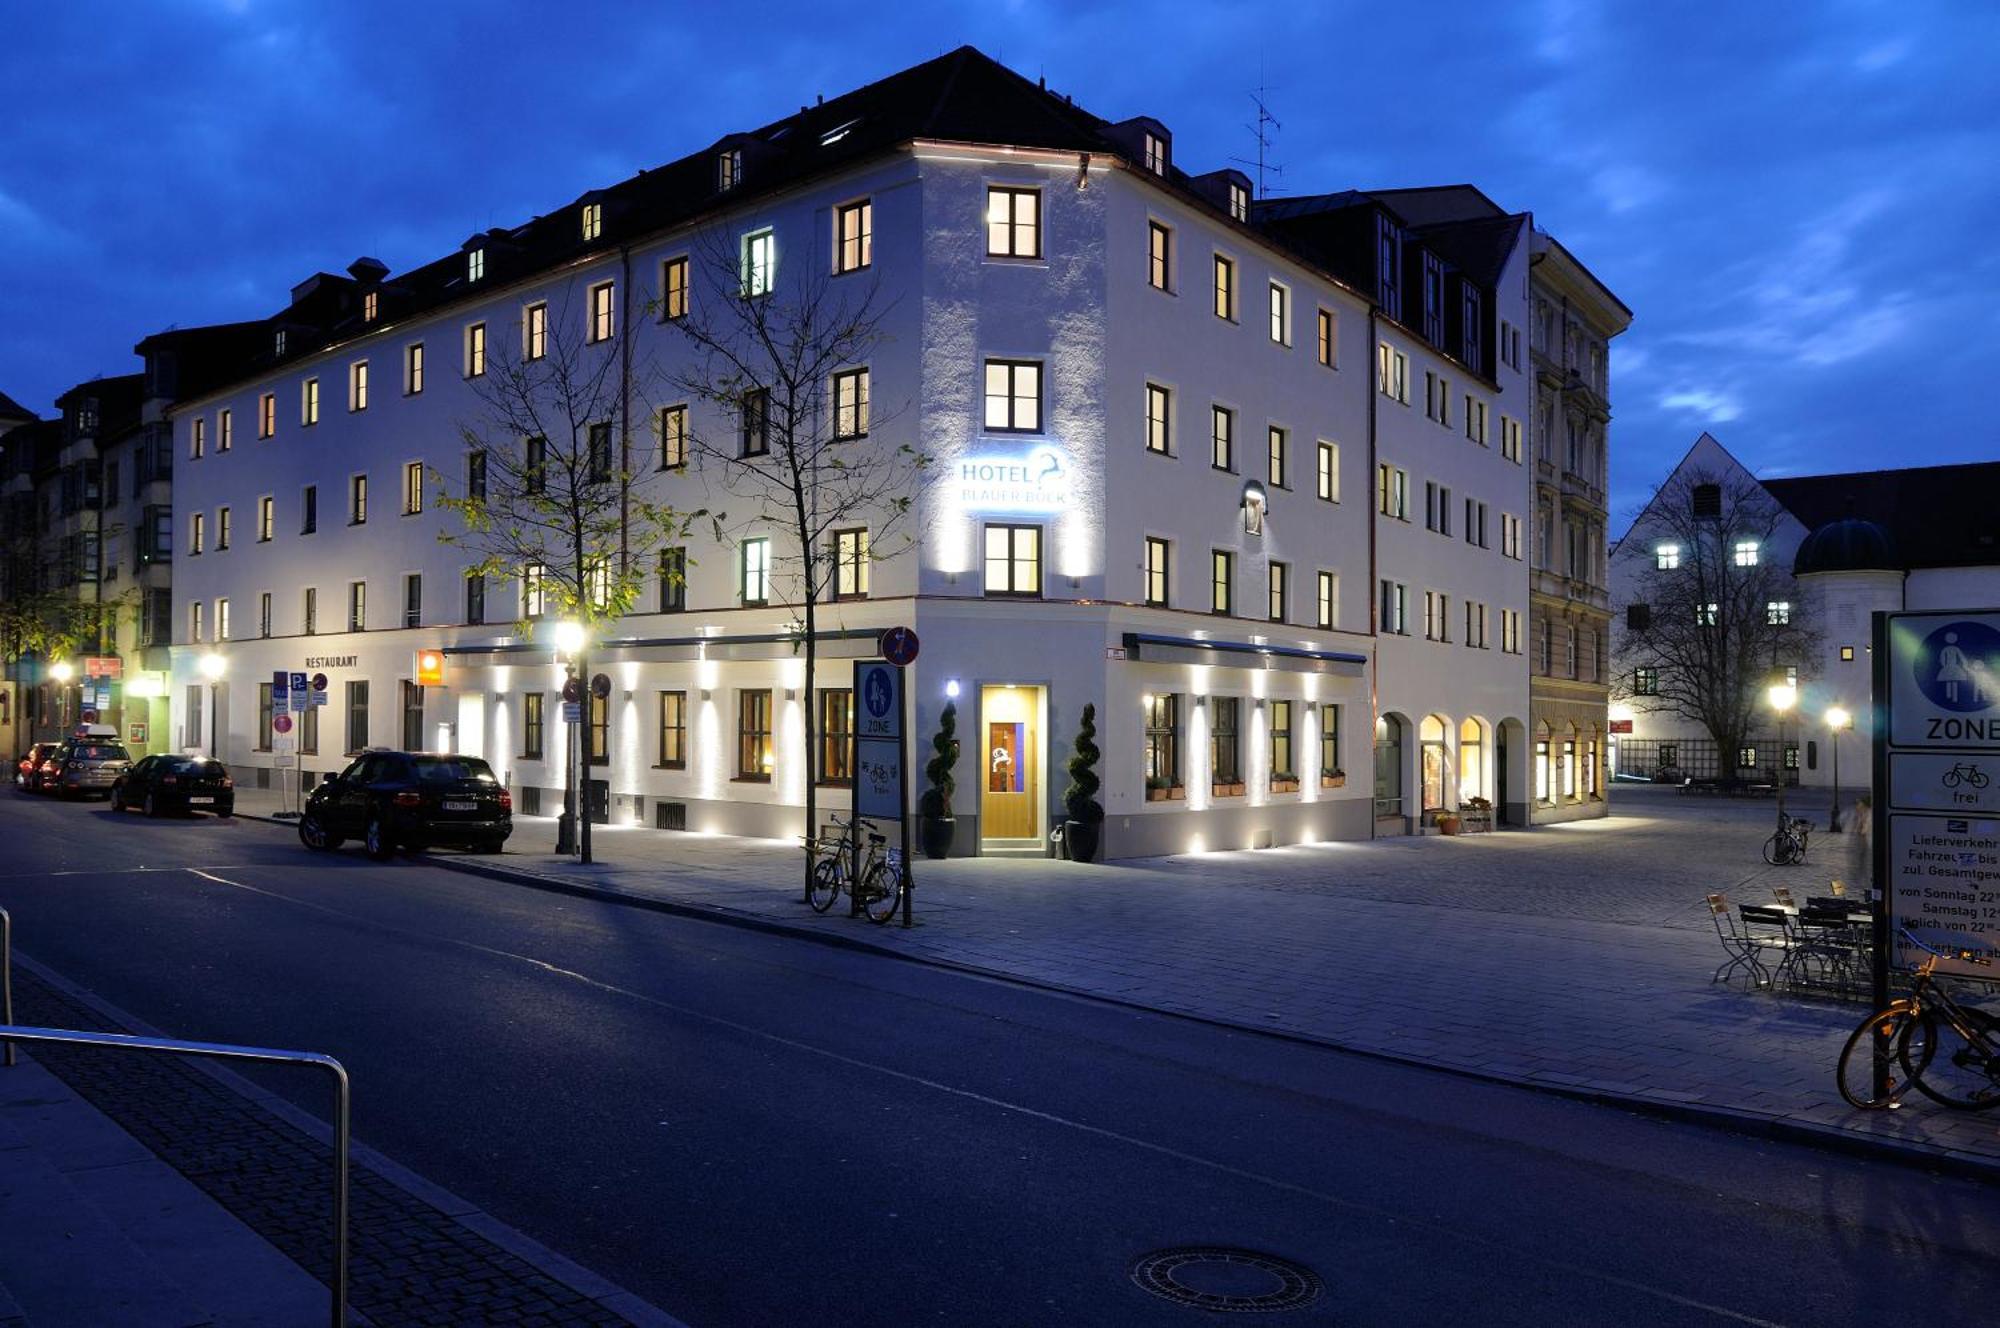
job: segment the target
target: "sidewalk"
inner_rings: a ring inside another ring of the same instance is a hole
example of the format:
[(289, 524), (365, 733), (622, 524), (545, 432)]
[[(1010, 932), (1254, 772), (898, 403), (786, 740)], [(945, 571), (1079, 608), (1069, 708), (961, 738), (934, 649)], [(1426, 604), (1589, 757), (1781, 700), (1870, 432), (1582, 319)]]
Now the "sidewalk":
[[(1802, 897), (1847, 874), (1848, 839), (1818, 835), (1806, 866), (1768, 868), (1758, 854), (1775, 812), (1770, 802), (1688, 798), (1645, 785), (1617, 785), (1612, 817), (1532, 831), (1207, 853), (1110, 866), (999, 859), (917, 863), (914, 930), (814, 914), (800, 902), (800, 863), (790, 843), (595, 826), (593, 866), (553, 855), (553, 819), (521, 816), (505, 856), (430, 855), (445, 864), (759, 925), (1417, 1063), (1763, 1129), (1937, 1159), (2000, 1178), (2000, 1117), (1952, 1113), (1920, 1099), (1893, 1113), (1856, 1113), (1837, 1097), (1834, 1061), (1861, 1008), (1710, 985), (1722, 955), (1702, 900), (1713, 889), (1755, 903), (1781, 883)], [(257, 816), (276, 796), (239, 788), (239, 811)], [(1825, 805), (1792, 807), (1825, 823)]]

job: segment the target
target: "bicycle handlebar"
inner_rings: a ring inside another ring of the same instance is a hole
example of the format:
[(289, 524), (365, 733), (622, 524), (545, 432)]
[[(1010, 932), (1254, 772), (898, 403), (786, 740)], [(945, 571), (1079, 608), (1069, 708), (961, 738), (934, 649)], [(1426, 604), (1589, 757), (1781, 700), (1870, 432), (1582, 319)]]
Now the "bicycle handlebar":
[(1990, 966), (1993, 961), (1989, 958), (1981, 958), (1969, 949), (1959, 949), (1955, 954), (1949, 954), (1939, 951), (1918, 938), (1906, 927), (1898, 927), (1899, 934), (1909, 943), (1939, 959), (1954, 960), (1973, 963), (1983, 966)]

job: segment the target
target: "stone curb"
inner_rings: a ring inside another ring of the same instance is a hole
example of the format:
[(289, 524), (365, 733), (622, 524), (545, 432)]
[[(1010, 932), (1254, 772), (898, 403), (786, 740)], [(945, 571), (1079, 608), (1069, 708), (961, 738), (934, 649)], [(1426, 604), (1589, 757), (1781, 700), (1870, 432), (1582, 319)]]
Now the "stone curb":
[[(1597, 1084), (1583, 1076), (1535, 1077), (1505, 1075), (1349, 1044), (1309, 1034), (1258, 1026), (1218, 1016), (1162, 1007), (955, 960), (906, 952), (874, 941), (713, 905), (641, 896), (518, 867), (501, 866), (485, 860), (426, 857), (428, 865), (572, 897), (617, 904), (881, 956), (962, 974), (1222, 1029), (1444, 1073), (1479, 1082), (1508, 1086), (1777, 1141), (1810, 1145), (1915, 1168), (1928, 1168), (1979, 1181), (2000, 1184), (2000, 1161), (1915, 1141), (1892, 1140), (1749, 1109), (1689, 1101), (1684, 1094)], [(296, 822), (240, 811), (238, 816), (288, 826)]]

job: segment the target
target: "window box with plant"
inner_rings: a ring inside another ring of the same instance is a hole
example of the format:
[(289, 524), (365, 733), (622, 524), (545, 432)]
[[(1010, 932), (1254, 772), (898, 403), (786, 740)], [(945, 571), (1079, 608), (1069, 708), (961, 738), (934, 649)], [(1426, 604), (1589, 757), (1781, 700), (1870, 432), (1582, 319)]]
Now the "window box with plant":
[(1146, 781), (1146, 801), (1153, 802), (1179, 800), (1185, 800), (1185, 788), (1163, 777), (1152, 777)]
[(1320, 788), (1334, 788), (1343, 787), (1346, 782), (1346, 773), (1342, 770), (1335, 770), (1330, 772), (1322, 771), (1320, 778)]
[(1294, 772), (1288, 771), (1274, 771), (1271, 776), (1270, 791), (1274, 793), (1298, 792), (1300, 788), (1300, 780)]
[(1483, 797), (1474, 797), (1466, 802), (1461, 810), (1465, 832), (1488, 831), (1493, 829), (1493, 812), (1490, 800)]
[(1239, 781), (1230, 782), (1216, 782), (1212, 784), (1211, 789), (1212, 795), (1218, 797), (1243, 796), (1246, 790), (1244, 782)]

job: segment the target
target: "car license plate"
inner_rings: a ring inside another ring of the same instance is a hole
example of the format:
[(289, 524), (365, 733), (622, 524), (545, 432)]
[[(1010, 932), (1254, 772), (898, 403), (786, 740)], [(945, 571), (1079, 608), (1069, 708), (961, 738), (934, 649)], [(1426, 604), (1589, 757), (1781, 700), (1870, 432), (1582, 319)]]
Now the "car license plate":
[(214, 796), (198, 795), (189, 797), (190, 804), (211, 804), (215, 802)]
[(443, 804), (443, 808), (448, 811), (477, 811), (477, 802), (468, 800), (446, 800)]

